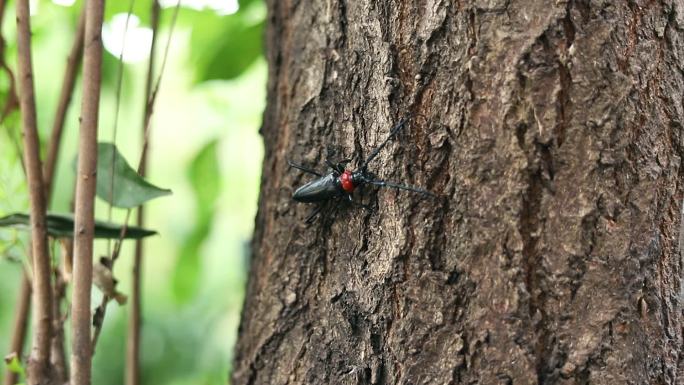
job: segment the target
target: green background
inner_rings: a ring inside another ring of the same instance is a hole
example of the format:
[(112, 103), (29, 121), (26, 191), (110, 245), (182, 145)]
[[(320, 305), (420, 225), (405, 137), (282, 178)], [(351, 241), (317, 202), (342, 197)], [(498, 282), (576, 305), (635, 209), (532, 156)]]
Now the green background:
[[(155, 185), (172, 190), (174, 194), (148, 202), (146, 226), (160, 233), (146, 241), (143, 277), (142, 381), (147, 384), (215, 384), (227, 381), (243, 298), (263, 152), (259, 130), (265, 99), (266, 66), (262, 56), (262, 32), (266, 11), (262, 1), (241, 1), (238, 13), (223, 16), (210, 9), (198, 10), (182, 6), (171, 42), (170, 51), (153, 117), (148, 180)], [(33, 52), (39, 128), (43, 145), (47, 142), (81, 3), (66, 7), (42, 0), (32, 3)], [(129, 163), (136, 166), (140, 156), (143, 101), (147, 60), (125, 64), (116, 144)], [(6, 355), (26, 244), (25, 233), (0, 228), (0, 353)], [(94, 384), (123, 384), (127, 307), (110, 302), (94, 361), (93, 380)], [(27, 189), (12, 136), (20, 138), (19, 116), (13, 115), (0, 128), (0, 215), (28, 210)], [(55, 183), (51, 212), (69, 212), (74, 180), (73, 162), (76, 153), (80, 92), (80, 78), (67, 119)], [(119, 63), (118, 56), (106, 51), (100, 118), (100, 141), (111, 141), (115, 109), (115, 88)], [(129, 294), (133, 242), (126, 242), (115, 269), (120, 291)], [(7, 62), (13, 69), (17, 66), (13, 2), (9, 3), (2, 30), (7, 43)], [(174, 2), (163, 8), (156, 55), (158, 68), (169, 33)], [(115, 15), (127, 12), (129, 1), (108, 1), (105, 22), (110, 23)], [(136, 0), (133, 13), (140, 18), (142, 27), (149, 27), (150, 3)], [(0, 96), (4, 106), (9, 82), (4, 72), (0, 76)], [(108, 205), (97, 199), (96, 218), (107, 219)], [(96, 241), (96, 258), (107, 253), (107, 241)], [(126, 211), (114, 208), (113, 221), (122, 221)], [(100, 301), (100, 291), (93, 290), (93, 307)]]

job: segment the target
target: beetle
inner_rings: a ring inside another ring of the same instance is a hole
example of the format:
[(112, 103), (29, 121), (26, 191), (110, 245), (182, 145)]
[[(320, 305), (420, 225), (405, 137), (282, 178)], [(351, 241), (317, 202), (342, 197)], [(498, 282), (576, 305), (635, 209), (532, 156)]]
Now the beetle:
[[(313, 169), (292, 162), (288, 159), (288, 166), (319, 177), (296, 189), (292, 197), (294, 201), (305, 203), (322, 203), (332, 200), (346, 197), (350, 203), (357, 204), (352, 199), (352, 195), (356, 188), (367, 184), (382, 187), (388, 187), (408, 191), (426, 196), (435, 197), (433, 193), (420, 188), (377, 179), (368, 170), (368, 165), (380, 152), (398, 133), (411, 118), (410, 116), (403, 119), (392, 128), (388, 137), (375, 149), (368, 156), (357, 170), (347, 170), (346, 165), (351, 162), (350, 158), (334, 164), (328, 158), (325, 163), (332, 169), (329, 173), (323, 174)], [(309, 216), (306, 220), (308, 224), (320, 211), (323, 205), (319, 205)], [(371, 210), (368, 206), (358, 203), (362, 207)]]

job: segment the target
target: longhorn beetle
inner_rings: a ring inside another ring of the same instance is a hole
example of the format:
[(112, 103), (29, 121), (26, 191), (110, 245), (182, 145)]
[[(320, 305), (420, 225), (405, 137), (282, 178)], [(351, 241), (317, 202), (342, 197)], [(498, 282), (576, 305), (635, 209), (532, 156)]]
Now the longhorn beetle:
[[(289, 166), (319, 177), (298, 188), (293, 194), (292, 198), (296, 201), (306, 203), (323, 203), (332, 199), (346, 197), (350, 203), (355, 203), (352, 198), (352, 194), (356, 188), (366, 184), (382, 187), (389, 187), (434, 197), (432, 193), (421, 188), (404, 185), (377, 179), (367, 170), (369, 164), (379, 153), (397, 134), (406, 124), (411, 119), (407, 116), (393, 127), (388, 137), (375, 149), (369, 155), (358, 169), (354, 171), (346, 170), (346, 165), (351, 162), (350, 158), (334, 164), (327, 158), (326, 163), (332, 171), (324, 175), (310, 168), (288, 161)], [(306, 220), (308, 224), (320, 211), (323, 205), (319, 205), (309, 216)], [(371, 209), (366, 205), (358, 204), (367, 209)]]

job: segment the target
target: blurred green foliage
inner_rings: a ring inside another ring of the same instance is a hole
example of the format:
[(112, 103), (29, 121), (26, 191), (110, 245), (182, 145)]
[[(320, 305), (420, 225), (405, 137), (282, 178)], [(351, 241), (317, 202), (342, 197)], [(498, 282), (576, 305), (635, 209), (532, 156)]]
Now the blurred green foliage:
[[(191, 39), (191, 56), (199, 70), (197, 71), (198, 81), (232, 79), (241, 75), (262, 53), (262, 46), (261, 42), (264, 22), (258, 18), (252, 20), (246, 17), (233, 19), (229, 22), (222, 22), (211, 15), (203, 17), (199, 24), (193, 28)], [(217, 43), (211, 37), (219, 30), (219, 35), (224, 37)], [(240, 35), (240, 39), (230, 38)]]
[(173, 292), (179, 303), (186, 303), (195, 295), (198, 284), (200, 269), (200, 260), (197, 256), (202, 254), (200, 249), (210, 232), (214, 217), (214, 210), (221, 191), (221, 181), (217, 155), (218, 141), (213, 140), (203, 147), (189, 165), (188, 177), (192, 184), (196, 208), (195, 212), (194, 227), (191, 233), (184, 241), (181, 247), (173, 278)]
[[(146, 203), (146, 227), (160, 232), (146, 241), (143, 274), (143, 298), (142, 363), (143, 384), (224, 384), (227, 380), (246, 278), (248, 248), (256, 207), (263, 150), (258, 131), (265, 100), (266, 67), (261, 54), (265, 7), (261, 0), (244, 0), (235, 14), (224, 15), (209, 9), (199, 10), (184, 6), (192, 2), (184, 0), (171, 44), (169, 57), (152, 121), (152, 132), (148, 174), (149, 182), (172, 189), (174, 194)], [(46, 0), (32, 2), (33, 54), (39, 125), (43, 146), (47, 141), (61, 85), (63, 69), (83, 0), (68, 8)], [(124, 63), (124, 79), (116, 146), (134, 168), (140, 156), (144, 89), (147, 61)], [(25, 235), (12, 229), (0, 229), (0, 353), (6, 352), (26, 245)], [(16, 113), (0, 126), (0, 216), (29, 209), (27, 191), (15, 140), (21, 140)], [(127, 307), (110, 303), (94, 362), (93, 385), (123, 384)], [(73, 160), (76, 154), (80, 91), (78, 84), (69, 113), (57, 170), (51, 212), (69, 212), (74, 182)], [(105, 53), (100, 121), (100, 141), (111, 141), (115, 109), (115, 86), (119, 63), (117, 53)], [(129, 294), (133, 243), (125, 243), (115, 269), (120, 291)], [(13, 68), (17, 65), (13, 5), (9, 4), (2, 29), (7, 44), (7, 62)], [(172, 8), (163, 8), (157, 46), (157, 67), (169, 33)], [(134, 12), (143, 28), (150, 25), (150, 2), (135, 0)], [(107, 2), (106, 24), (129, 9), (128, 0)], [(9, 84), (4, 72), (0, 76), (0, 101), (4, 105)], [(108, 205), (98, 198), (95, 216), (106, 220)], [(107, 252), (107, 241), (97, 241), (95, 258)], [(113, 222), (122, 222), (126, 211), (114, 209)], [(100, 293), (94, 289), (94, 304), (99, 302)], [(0, 375), (7, 369), (0, 364)]]

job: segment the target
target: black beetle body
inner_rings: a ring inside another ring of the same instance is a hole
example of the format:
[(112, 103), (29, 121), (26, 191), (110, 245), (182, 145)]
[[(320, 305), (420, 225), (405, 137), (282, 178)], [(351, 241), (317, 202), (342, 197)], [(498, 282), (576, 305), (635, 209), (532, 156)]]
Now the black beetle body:
[[(352, 194), (356, 187), (366, 184), (375, 185), (381, 187), (389, 187), (421, 194), (427, 196), (435, 196), (430, 192), (420, 188), (375, 179), (372, 174), (367, 171), (367, 166), (406, 123), (410, 119), (406, 118), (393, 127), (387, 139), (370, 154), (362, 164), (359, 169), (353, 172), (345, 169), (345, 165), (352, 160), (346, 160), (336, 164), (326, 161), (332, 172), (324, 175), (310, 168), (292, 163), (288, 159), (288, 164), (292, 167), (317, 176), (318, 178), (311, 181), (298, 188), (293, 194), (293, 200), (304, 203), (320, 203), (344, 196), (353, 204)], [(307, 222), (320, 212), (322, 206), (320, 206), (308, 217)]]
[(311, 203), (325, 201), (342, 195), (344, 191), (339, 180), (339, 174), (333, 172), (311, 181), (298, 188), (293, 195), (293, 200), (304, 203)]

